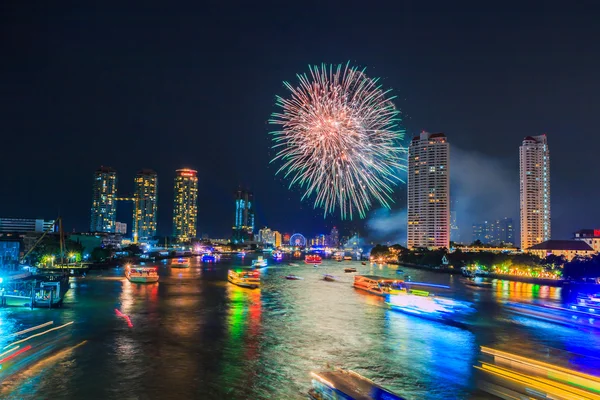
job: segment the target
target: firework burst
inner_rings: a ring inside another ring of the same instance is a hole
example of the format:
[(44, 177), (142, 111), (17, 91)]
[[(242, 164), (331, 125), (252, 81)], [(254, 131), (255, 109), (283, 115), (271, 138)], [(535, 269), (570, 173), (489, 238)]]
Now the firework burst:
[(276, 155), (271, 162), (278, 161), (282, 164), (277, 172), (290, 179), (290, 188), (297, 185), (304, 190), (303, 199), (314, 197), (314, 208), (323, 208), (325, 216), (338, 208), (343, 219), (352, 219), (356, 213), (363, 219), (375, 201), (388, 208), (394, 185), (401, 181), (397, 174), (406, 168), (406, 149), (399, 143), (405, 133), (398, 128), (399, 112), (392, 103), (389, 90), (383, 90), (376, 79), (367, 78), (363, 70), (352, 68), (349, 64), (336, 66), (324, 64), (320, 67), (309, 65), (309, 74), (298, 75), (299, 84), (296, 88), (287, 82), (283, 82), (290, 93), (288, 98), (277, 97), (276, 105), (282, 109), (272, 114), (269, 124), (278, 125), (280, 130), (272, 132)]

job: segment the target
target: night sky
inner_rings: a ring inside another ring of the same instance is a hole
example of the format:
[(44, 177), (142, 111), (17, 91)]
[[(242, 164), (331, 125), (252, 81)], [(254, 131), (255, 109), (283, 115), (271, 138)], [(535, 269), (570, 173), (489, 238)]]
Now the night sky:
[[(134, 175), (141, 168), (153, 168), (159, 175), (159, 234), (170, 234), (175, 169), (189, 167), (199, 170), (198, 234), (207, 233), (213, 237), (229, 235), (233, 221), (233, 191), (240, 185), (255, 191), (258, 224), (289, 232), (299, 231), (312, 236), (340, 222), (312, 209), (312, 202), (300, 203), (300, 191), (289, 191), (284, 181), (275, 177), (267, 118), (275, 109), (275, 94), (286, 95), (282, 81), (295, 81), (295, 73), (306, 72), (309, 64), (349, 62), (367, 68), (368, 75), (381, 77), (383, 85), (394, 90), (409, 138), (421, 130), (446, 133), (451, 144), (452, 193), (463, 206), (459, 215), (460, 232), (468, 234), (471, 222), (508, 216), (518, 219), (518, 147), (524, 136), (547, 133), (551, 152), (552, 238), (569, 238), (574, 229), (600, 227), (598, 150), (600, 145), (597, 120), (600, 115), (600, 3), (593, 1), (502, 2), (492, 6), (484, 2), (417, 1), (361, 2), (243, 2), (190, 2), (195, 8), (164, 2), (117, 3), (101, 7), (82, 2), (61, 2), (40, 6), (16, 0), (0, 11), (0, 123), (2, 134), (0, 217), (54, 218), (61, 212), (68, 230), (89, 230), (92, 174), (102, 164), (118, 170), (120, 195), (132, 192)], [(376, 226), (363, 220), (342, 224), (342, 230), (357, 229), (372, 237), (402, 235), (406, 190), (398, 187), (392, 213), (378, 213)], [(131, 224), (128, 205), (119, 210), (118, 220)]]

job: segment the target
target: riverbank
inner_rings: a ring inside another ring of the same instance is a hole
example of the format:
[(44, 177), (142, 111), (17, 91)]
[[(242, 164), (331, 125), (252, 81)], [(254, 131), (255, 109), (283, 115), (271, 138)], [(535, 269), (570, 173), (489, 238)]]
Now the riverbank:
[[(475, 275), (483, 278), (507, 280), (535, 284), (550, 286), (561, 287), (565, 284), (565, 280), (560, 280), (541, 278), (526, 277), (522, 276), (505, 274), (487, 273), (485, 274), (477, 274)], [(410, 263), (398, 263), (400, 264), (393, 263), (393, 264), (411, 268), (427, 270), (440, 273), (457, 274), (461, 274), (460, 269), (441, 266), (428, 266)]]

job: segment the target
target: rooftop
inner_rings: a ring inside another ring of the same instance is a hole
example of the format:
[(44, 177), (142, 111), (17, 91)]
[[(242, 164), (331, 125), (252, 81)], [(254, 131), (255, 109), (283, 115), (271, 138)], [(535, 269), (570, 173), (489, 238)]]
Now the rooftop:
[(529, 248), (529, 250), (558, 250), (581, 251), (594, 251), (588, 244), (583, 241), (579, 240), (549, 240), (544, 242), (537, 244)]

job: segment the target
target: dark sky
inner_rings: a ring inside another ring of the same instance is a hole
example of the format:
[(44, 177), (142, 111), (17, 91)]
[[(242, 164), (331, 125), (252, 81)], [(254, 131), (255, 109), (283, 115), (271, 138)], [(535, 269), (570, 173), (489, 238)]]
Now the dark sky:
[[(369, 75), (382, 77), (384, 86), (395, 90), (409, 136), (421, 130), (445, 132), (457, 154), (476, 154), (482, 162), (493, 161), (493, 167), (468, 170), (475, 175), (501, 173), (510, 180), (506, 208), (518, 212), (518, 147), (524, 136), (547, 133), (551, 152), (553, 238), (568, 238), (575, 229), (600, 226), (598, 149), (600, 144), (597, 121), (600, 114), (600, 3), (594, 1), (462, 2), (441, 1), (337, 2), (189, 2), (197, 8), (169, 2), (120, 2), (102, 6), (81, 2), (53, 2), (51, 6), (15, 0), (0, 11), (0, 124), (2, 136), (0, 217), (54, 218), (60, 209), (68, 229), (88, 230), (93, 170), (104, 164), (118, 170), (120, 194), (132, 191), (134, 174), (141, 168), (154, 168), (159, 174), (159, 234), (170, 234), (174, 170), (185, 166), (199, 170), (200, 188), (198, 231), (220, 237), (229, 233), (233, 218), (232, 192), (241, 184), (255, 191), (258, 225), (313, 234), (338, 223), (300, 202), (299, 192), (290, 192), (268, 164), (271, 157), (268, 117), (274, 110), (274, 95), (286, 93), (281, 81), (294, 81), (296, 73), (307, 71), (307, 64), (351, 62), (366, 68)], [(461, 215), (463, 225), (480, 218), (495, 218), (503, 215), (485, 215), (487, 204), (478, 204), (477, 215)], [(395, 210), (405, 207), (405, 189), (397, 190)], [(131, 223), (123, 206), (118, 219)], [(365, 220), (342, 226), (363, 228)]]

